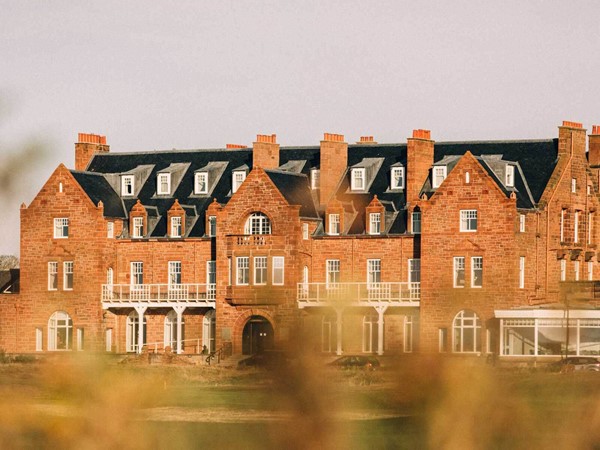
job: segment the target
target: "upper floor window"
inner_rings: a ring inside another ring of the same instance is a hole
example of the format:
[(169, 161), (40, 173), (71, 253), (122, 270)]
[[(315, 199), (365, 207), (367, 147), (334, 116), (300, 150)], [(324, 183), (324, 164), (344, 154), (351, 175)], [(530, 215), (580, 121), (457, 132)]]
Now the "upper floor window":
[(254, 285), (267, 285), (267, 256), (259, 256), (254, 258)]
[(250, 215), (247, 220), (245, 224), (244, 230), (244, 234), (250, 235), (263, 234), (271, 234), (271, 224), (269, 218), (265, 214), (257, 212)]
[(168, 261), (168, 276), (169, 286), (173, 286), (180, 285), (182, 281), (181, 276), (181, 261)]
[(578, 243), (579, 241), (579, 225), (580, 211), (575, 211), (574, 218), (574, 243)]
[(273, 267), (272, 272), (272, 285), (284, 285), (284, 256), (276, 256), (272, 258)]
[(134, 217), (133, 220), (133, 231), (132, 236), (135, 238), (140, 238), (144, 236), (143, 217)]
[(421, 213), (420, 211), (416, 211), (411, 213), (411, 230), (413, 234), (420, 234), (421, 232)]
[(157, 194), (160, 195), (169, 195), (170, 193), (170, 180), (171, 176), (170, 173), (160, 173), (157, 177)]
[(232, 175), (232, 193), (238, 192), (237, 191), (244, 181), (246, 177), (246, 172), (244, 171), (234, 171)]
[(304, 241), (309, 239), (309, 224), (307, 223), (303, 223), (302, 226), (302, 233)]
[(560, 222), (560, 242), (564, 242), (564, 227), (565, 223), (566, 209), (561, 209)]
[(57, 290), (58, 288), (58, 263), (56, 262), (48, 262), (48, 290)]
[(525, 261), (526, 261), (524, 256), (521, 256), (519, 262), (519, 288), (524, 290), (525, 286)]
[(327, 269), (326, 278), (326, 287), (328, 288), (335, 287), (336, 284), (340, 282), (340, 260), (326, 260), (326, 271)]
[(481, 288), (483, 284), (483, 257), (471, 257), (471, 287)]
[(68, 238), (69, 232), (69, 218), (54, 218), (54, 238)]
[(594, 213), (590, 212), (588, 214), (588, 230), (587, 244), (591, 244), (593, 240), (593, 227), (594, 217)]
[(208, 194), (208, 172), (195, 172), (194, 194)]
[(477, 231), (477, 210), (460, 210), (460, 232), (472, 232)]
[(447, 172), (447, 167), (445, 166), (434, 166), (433, 169), (433, 180), (432, 184), (433, 188), (438, 188), (442, 183), (445, 180)]
[(574, 193), (576, 192), (577, 185), (576, 180), (575, 178), (572, 178), (571, 183), (571, 192)]
[(108, 222), (107, 225), (107, 238), (114, 238), (114, 222)]
[(328, 234), (331, 235), (339, 235), (340, 233), (340, 215), (338, 214), (329, 214), (329, 227)]
[(470, 183), (470, 172), (466, 171), (468, 172), (465, 172), (465, 183), (468, 184)]
[(408, 259), (408, 279), (409, 283), (420, 283), (420, 278), (421, 272), (420, 267), (421, 267), (420, 263), (420, 259)]
[(508, 187), (514, 187), (515, 180), (514, 179), (514, 168), (516, 168), (512, 165), (507, 165), (506, 167), (505, 180), (505, 185)]
[(355, 168), (357, 169), (352, 169), (351, 174), (351, 190), (365, 190), (365, 172), (366, 172), (364, 168)]
[(63, 289), (66, 290), (72, 290), (73, 288), (73, 262), (71, 261), (67, 261), (63, 263)]
[(381, 213), (370, 213), (369, 216), (369, 233), (372, 235), (379, 235), (381, 232)]
[(393, 167), (391, 170), (391, 189), (403, 189), (405, 184), (404, 167)]
[(315, 190), (320, 188), (320, 170), (318, 169), (311, 169), (311, 189)]
[(525, 214), (519, 214), (519, 230), (521, 233), (525, 232)]
[(134, 175), (123, 175), (121, 178), (121, 195), (124, 196), (133, 196), (134, 194)]
[(249, 257), (236, 257), (236, 285), (249, 285)]
[(453, 263), (454, 267), (453, 268), (454, 273), (453, 280), (453, 287), (458, 288), (463, 288), (465, 285), (465, 257), (453, 257)]
[(367, 259), (367, 285), (369, 289), (373, 289), (377, 287), (381, 281), (381, 259)]
[[(209, 216), (208, 226), (209, 224), (208, 232), (208, 236), (213, 237), (217, 236), (216, 235), (217, 220), (216, 216)], [(250, 233), (245, 233), (248, 234)]]
[(144, 281), (143, 280), (143, 262), (131, 262), (131, 268), (130, 266), (131, 276), (131, 285), (138, 286), (143, 285)]
[(182, 217), (178, 216), (174, 216), (176, 217), (171, 217), (171, 237), (176, 238), (178, 238), (182, 236)]

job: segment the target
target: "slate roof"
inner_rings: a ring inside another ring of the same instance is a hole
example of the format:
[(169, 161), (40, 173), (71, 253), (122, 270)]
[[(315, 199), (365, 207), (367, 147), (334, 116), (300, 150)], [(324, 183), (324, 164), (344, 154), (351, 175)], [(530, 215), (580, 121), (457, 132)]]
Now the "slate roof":
[(18, 293), (20, 289), (20, 269), (17, 268), (15, 269), (0, 270), (0, 294), (7, 293)]

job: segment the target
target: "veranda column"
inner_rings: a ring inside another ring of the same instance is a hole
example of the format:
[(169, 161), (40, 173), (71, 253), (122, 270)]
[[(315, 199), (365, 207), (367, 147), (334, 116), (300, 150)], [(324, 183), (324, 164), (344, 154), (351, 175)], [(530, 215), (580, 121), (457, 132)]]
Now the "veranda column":
[(343, 314), (344, 308), (336, 308), (336, 314), (337, 316), (336, 325), (337, 331), (336, 329), (337, 345), (336, 354), (339, 355), (337, 356), (342, 355), (342, 336), (343, 332), (342, 325)]
[(138, 314), (138, 345), (137, 352), (142, 353), (143, 346), (144, 342), (143, 343), (144, 331), (144, 314), (147, 309), (146, 306), (136, 306), (135, 309)]
[(177, 345), (176, 353), (181, 355), (182, 351), (182, 316), (185, 309), (185, 306), (175, 306), (173, 308), (177, 315), (177, 336), (176, 340), (177, 342), (176, 347)]
[(383, 355), (384, 351), (384, 314), (387, 309), (387, 305), (383, 306), (379, 306), (375, 307), (375, 308), (378, 313), (378, 340), (377, 355)]

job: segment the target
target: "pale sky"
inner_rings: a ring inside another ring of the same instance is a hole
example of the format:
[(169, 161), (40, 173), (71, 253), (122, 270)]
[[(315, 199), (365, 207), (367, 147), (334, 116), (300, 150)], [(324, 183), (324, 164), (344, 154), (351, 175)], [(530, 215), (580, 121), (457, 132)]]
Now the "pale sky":
[[(113, 152), (126, 151), (223, 147), (227, 143), (251, 144), (257, 134), (276, 134), (280, 145), (317, 145), (324, 132), (344, 134), (349, 143), (371, 134), (379, 142), (404, 142), (414, 128), (431, 129), (434, 141), (554, 138), (563, 119), (583, 122), (585, 129), (600, 123), (600, 13), (599, 1), (389, 1), (246, 1), (76, 0), (46, 1), (0, 0), (0, 173), (5, 179), (0, 181), (0, 254), (19, 254), (19, 204), (30, 203), (54, 169), (62, 162), (72, 169), (77, 132), (105, 134)], [(33, 143), (44, 152), (11, 172), (17, 181), (7, 183), (6, 161)]]

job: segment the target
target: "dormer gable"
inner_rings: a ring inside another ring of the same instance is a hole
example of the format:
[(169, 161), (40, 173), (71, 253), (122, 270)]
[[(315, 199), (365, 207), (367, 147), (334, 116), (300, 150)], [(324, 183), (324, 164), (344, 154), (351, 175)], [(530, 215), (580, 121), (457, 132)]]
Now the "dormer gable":
[(237, 191), (245, 180), (247, 176), (249, 169), (248, 165), (244, 165), (239, 167), (232, 170), (232, 184), (231, 195), (237, 192)]
[(184, 209), (179, 203), (177, 198), (167, 213), (167, 233), (168, 237), (175, 238), (180, 238), (185, 237), (186, 229), (186, 214)]
[(125, 172), (117, 173), (108, 173), (103, 175), (114, 190), (119, 194), (121, 198), (134, 198), (138, 197), (141, 190), (151, 174), (155, 166), (153, 165), (140, 165), (133, 169)]
[(344, 208), (340, 201), (334, 198), (328, 205), (326, 209), (325, 218), (325, 233), (328, 235), (340, 235), (344, 233)]
[(129, 216), (129, 233), (131, 238), (142, 238), (149, 234), (148, 231), (148, 214), (145, 207), (141, 203), (139, 199), (130, 211)]
[(174, 195), (177, 189), (189, 167), (191, 163), (173, 163), (164, 169), (158, 171), (156, 177), (156, 187), (155, 196), (162, 197), (170, 197)]
[(379, 235), (385, 232), (386, 225), (385, 208), (376, 195), (375, 195), (365, 210), (365, 232), (370, 235)]

